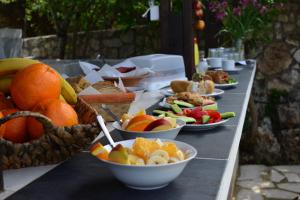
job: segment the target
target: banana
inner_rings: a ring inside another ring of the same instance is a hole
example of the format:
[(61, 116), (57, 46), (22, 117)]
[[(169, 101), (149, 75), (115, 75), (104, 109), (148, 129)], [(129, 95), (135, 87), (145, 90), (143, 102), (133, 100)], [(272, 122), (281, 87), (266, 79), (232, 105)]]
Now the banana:
[(60, 94), (59, 99), (65, 103), (67, 103), (64, 97)]
[(168, 162), (169, 161), (160, 156), (156, 155), (153, 156), (151, 156), (147, 161), (147, 165), (158, 165), (167, 164)]
[(169, 160), (169, 156), (167, 152), (163, 150), (158, 150), (154, 151), (154, 152), (150, 154), (150, 158), (153, 157), (158, 156), (166, 160), (167, 162)]
[(61, 76), (60, 75), (61, 85), (61, 94), (64, 98), (69, 104), (76, 104), (77, 102), (77, 95), (75, 91), (69, 83)]
[(168, 163), (175, 163), (180, 161), (178, 158), (174, 157), (170, 157), (168, 161)]
[(144, 160), (141, 158), (132, 154), (130, 154), (129, 153), (128, 158), (130, 165), (144, 166), (145, 164)]
[(18, 71), (32, 64), (41, 63), (37, 60), (35, 60), (27, 58), (7, 58), (3, 59), (0, 59), (0, 73), (1, 77), (3, 75), (14, 74)]
[[(8, 58), (4, 59), (0, 59), (0, 76), (12, 75), (19, 71), (20, 70), (32, 64), (41, 63), (40, 61), (27, 58)], [(71, 85), (58, 73), (60, 77), (61, 85), (61, 95), (63, 96), (67, 103), (72, 104), (76, 104), (77, 102), (77, 95)], [(4, 79), (6, 80), (0, 81), (0, 91), (8, 91), (9, 87), (9, 80)]]
[(163, 146), (163, 142), (158, 138), (155, 140), (157, 144), (161, 147)]
[(180, 150), (179, 149), (176, 153), (178, 159), (181, 161), (185, 159), (184, 153)]

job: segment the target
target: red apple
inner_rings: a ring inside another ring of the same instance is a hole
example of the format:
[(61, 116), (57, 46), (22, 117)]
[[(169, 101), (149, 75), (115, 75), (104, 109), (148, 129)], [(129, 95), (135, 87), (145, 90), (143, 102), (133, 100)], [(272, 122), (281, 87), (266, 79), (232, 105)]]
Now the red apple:
[(197, 0), (193, 2), (193, 9), (195, 10), (203, 8), (202, 7), (202, 3), (199, 1)]
[(195, 15), (198, 17), (202, 17), (204, 13), (202, 9), (197, 9), (199, 10), (195, 10)]
[(158, 119), (154, 121), (149, 124), (148, 125), (144, 130), (145, 131), (155, 131), (168, 130), (173, 128), (171, 123), (166, 119), (162, 118), (161, 118), (159, 119)]

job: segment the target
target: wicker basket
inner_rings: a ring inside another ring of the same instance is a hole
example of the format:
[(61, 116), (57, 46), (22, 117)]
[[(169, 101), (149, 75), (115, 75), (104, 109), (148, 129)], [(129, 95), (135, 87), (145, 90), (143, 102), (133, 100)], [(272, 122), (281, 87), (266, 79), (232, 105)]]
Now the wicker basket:
[(78, 102), (75, 107), (75, 109), (79, 117), (80, 124), (70, 127), (57, 127), (52, 124), (50, 119), (38, 113), (34, 113), (29, 111), (24, 111), (18, 112), (0, 119), (0, 125), (11, 119), (24, 116), (29, 116), (36, 117), (43, 125), (45, 133), (40, 139), (21, 144), (17, 144), (0, 138), (0, 151), (2, 158), (2, 169), (12, 169), (58, 163), (67, 159), (73, 155), (88, 147), (95, 138), (100, 132), (101, 130), (99, 126), (96, 122), (96, 118), (97, 112), (82, 99), (78, 97)]

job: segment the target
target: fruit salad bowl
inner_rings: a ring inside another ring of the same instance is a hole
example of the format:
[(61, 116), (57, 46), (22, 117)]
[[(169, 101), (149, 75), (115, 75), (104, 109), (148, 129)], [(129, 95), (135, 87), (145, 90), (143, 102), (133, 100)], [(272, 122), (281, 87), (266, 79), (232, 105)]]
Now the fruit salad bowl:
[[(98, 159), (102, 162), (108, 167), (114, 176), (128, 187), (135, 189), (142, 190), (149, 190), (158, 189), (166, 186), (180, 175), (186, 166), (192, 159), (196, 157), (197, 153), (196, 149), (190, 145), (183, 142), (172, 140), (161, 139), (162, 142), (170, 142), (175, 143), (178, 148), (185, 153), (186, 156), (185, 159), (174, 163), (161, 164), (157, 165), (142, 165), (144, 166), (120, 164), (106, 160)], [(123, 145), (126, 148), (130, 148), (133, 144), (135, 140), (126, 140), (115, 143)], [(112, 149), (110, 145), (107, 145), (103, 147), (110, 152)]]
[[(169, 129), (165, 130), (149, 131), (132, 131), (126, 130), (121, 127), (118, 122), (114, 122), (112, 125), (121, 135), (124, 139), (134, 139), (138, 137), (151, 138), (169, 139), (174, 140), (177, 136), (180, 131), (186, 124), (185, 122), (179, 119), (176, 120), (177, 125), (176, 127)], [(161, 124), (155, 124), (158, 126), (163, 125)]]

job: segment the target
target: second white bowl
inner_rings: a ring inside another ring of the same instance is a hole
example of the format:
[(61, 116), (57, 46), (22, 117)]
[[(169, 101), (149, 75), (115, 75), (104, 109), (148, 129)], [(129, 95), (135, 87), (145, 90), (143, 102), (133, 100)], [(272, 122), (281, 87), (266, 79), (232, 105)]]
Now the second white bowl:
[(174, 140), (177, 136), (180, 131), (186, 124), (184, 121), (177, 119), (177, 127), (172, 129), (161, 131), (148, 131), (138, 132), (123, 130), (120, 125), (116, 122), (115, 122), (112, 124), (113, 128), (114, 128), (120, 132), (121, 136), (125, 139), (134, 139), (138, 137), (150, 138), (154, 138), (169, 139)]

